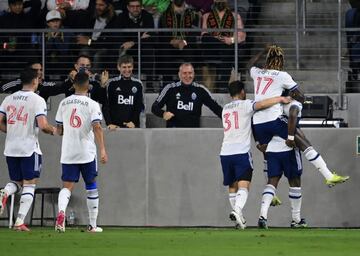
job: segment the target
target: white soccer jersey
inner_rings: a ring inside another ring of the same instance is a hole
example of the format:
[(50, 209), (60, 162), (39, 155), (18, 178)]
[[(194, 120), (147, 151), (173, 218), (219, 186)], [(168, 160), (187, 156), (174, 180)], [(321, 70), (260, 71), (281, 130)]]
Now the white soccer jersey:
[[(296, 88), (297, 84), (287, 72), (265, 69), (261, 69), (253, 66), (250, 70), (250, 74), (254, 82), (254, 93), (256, 102), (278, 96), (282, 96), (281, 95), (284, 89), (292, 90)], [(273, 106), (255, 113), (253, 119), (254, 124), (269, 122), (277, 119), (283, 112), (281, 104), (277, 104)]]
[(96, 146), (94, 140), (94, 135), (92, 126), (94, 122), (100, 122), (102, 119), (102, 114), (98, 103), (86, 96), (74, 94), (61, 101), (56, 116), (56, 123), (63, 125), (64, 132), (62, 140), (61, 159), (61, 163), (66, 164), (80, 164), (92, 162), (96, 156)]
[(251, 120), (254, 110), (254, 106), (255, 102), (250, 100), (237, 100), (227, 104), (223, 107), (222, 116), (222, 121), (224, 129), (224, 136), (221, 150), (220, 155), (231, 155), (247, 153), (250, 151), (251, 143)]
[(20, 90), (6, 97), (0, 107), (0, 112), (6, 115), (7, 129), (4, 154), (5, 156), (16, 157), (26, 157), (31, 156), (34, 152), (41, 155), (42, 153), (39, 146), (38, 135), (39, 129), (37, 126), (36, 117), (43, 115), (46, 116), (47, 112), (46, 102), (43, 98), (31, 91)]
[(303, 106), (299, 101), (293, 100), (291, 102), (287, 104), (283, 104), (283, 114), (288, 117), (289, 115), (290, 110), (291, 106), (297, 106), (299, 110), (298, 117), (301, 117), (302, 116), (302, 112)]
[(278, 136), (274, 136), (270, 142), (268, 143), (267, 147), (266, 152), (284, 152), (293, 150), (293, 148), (287, 146), (284, 139)]

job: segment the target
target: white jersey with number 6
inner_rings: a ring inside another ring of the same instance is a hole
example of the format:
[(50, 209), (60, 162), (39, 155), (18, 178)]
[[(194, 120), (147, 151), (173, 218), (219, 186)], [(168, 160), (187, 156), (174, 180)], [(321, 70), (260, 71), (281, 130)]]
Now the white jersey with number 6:
[(235, 100), (230, 103), (226, 104), (223, 108), (222, 115), (222, 122), (224, 129), (224, 136), (221, 150), (220, 155), (231, 155), (248, 153), (250, 151), (251, 143), (251, 119), (254, 112), (254, 106), (255, 102), (251, 100)]
[(96, 146), (94, 141), (93, 124), (95, 122), (100, 122), (102, 119), (102, 114), (98, 103), (86, 96), (82, 95), (76, 95), (76, 94), (68, 97), (61, 101), (56, 116), (56, 121), (58, 124), (63, 125), (63, 133), (61, 155), (61, 164), (82, 164), (92, 162), (96, 156)]
[(43, 115), (46, 116), (47, 112), (46, 103), (43, 98), (31, 91), (20, 90), (10, 95), (5, 98), (0, 107), (0, 112), (6, 116), (7, 133), (6, 135), (4, 155), (12, 157), (26, 157), (31, 156), (34, 152), (40, 155), (42, 154), (38, 140), (38, 135), (39, 129), (37, 126), (36, 117)]
[[(261, 69), (253, 66), (250, 70), (250, 74), (254, 82), (254, 97), (257, 102), (262, 100), (267, 99), (274, 97), (281, 96), (284, 89), (294, 90), (297, 86), (296, 82), (292, 78), (287, 72), (275, 70), (265, 69)], [(256, 124), (268, 122), (275, 120), (284, 112), (280, 103), (273, 106), (255, 113), (253, 119), (253, 123)]]

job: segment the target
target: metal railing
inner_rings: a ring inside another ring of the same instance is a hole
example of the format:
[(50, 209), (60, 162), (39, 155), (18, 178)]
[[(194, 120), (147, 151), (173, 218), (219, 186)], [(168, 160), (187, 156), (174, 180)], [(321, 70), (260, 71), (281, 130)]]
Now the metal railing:
[[(268, 43), (276, 43), (285, 49), (286, 57), (285, 69), (304, 87), (305, 92), (332, 93), (338, 93), (340, 97), (344, 90), (344, 70), (348, 70), (348, 60), (345, 37), (347, 32), (358, 29), (349, 29), (344, 27), (345, 10), (349, 7), (347, 2), (340, 0), (328, 1), (325, 10), (318, 10), (319, 3), (303, 0), (296, 0), (283, 3), (261, 1), (262, 9), (255, 21), (248, 17), (243, 30), (236, 28), (230, 31), (235, 34), (239, 31), (247, 32), (247, 38), (245, 44), (237, 44), (237, 37), (230, 54), (219, 57), (210, 55), (217, 50), (207, 51), (212, 47), (212, 43), (205, 43), (201, 41), (201, 34), (204, 30), (198, 29), (176, 30), (180, 32), (196, 33), (190, 57), (178, 50), (178, 55), (165, 54), (170, 45), (164, 41), (164, 33), (172, 32), (172, 29), (156, 29), (124, 30), (118, 29), (102, 30), (102, 33), (111, 33), (118, 47), (106, 55), (103, 63), (93, 63), (98, 71), (103, 67), (109, 69), (113, 76), (117, 74), (116, 65), (117, 57), (124, 52), (119, 52), (120, 46), (125, 39), (123, 35), (127, 33), (136, 33), (136, 48), (130, 51), (136, 61), (135, 74), (145, 81), (148, 91), (158, 91), (166, 81), (164, 77), (166, 72), (170, 73), (168, 79), (176, 79), (177, 73), (177, 66), (181, 61), (190, 60), (196, 65), (197, 79), (203, 82), (215, 92), (225, 91), (228, 77), (233, 66), (239, 77), (250, 85), (252, 83), (246, 72), (246, 65), (250, 57), (258, 52)], [(51, 31), (46, 29), (34, 29), (30, 34), (41, 35), (35, 47), (30, 41), (19, 55), (20, 61), (12, 64), (11, 53), (0, 55), (1, 74), (3, 79), (16, 77), (17, 73), (28, 57), (40, 56), (42, 60), (45, 76), (56, 79), (63, 79), (71, 69), (80, 49), (75, 40), (77, 33), (91, 33), (97, 30), (75, 29), (61, 29), (60, 32), (74, 34), (69, 43), (69, 47), (77, 48), (70, 53), (59, 56), (66, 61), (53, 62), (57, 60), (48, 55), (47, 36)], [(0, 30), (0, 40), (7, 33), (14, 33), (18, 35), (28, 34), (30, 30)], [(145, 32), (151, 33), (156, 40), (150, 43), (144, 43), (140, 36)], [(217, 84), (212, 89), (208, 78)], [(217, 32), (225, 30), (205, 30), (209, 32)], [(235, 1), (235, 10), (238, 10), (237, 1)]]

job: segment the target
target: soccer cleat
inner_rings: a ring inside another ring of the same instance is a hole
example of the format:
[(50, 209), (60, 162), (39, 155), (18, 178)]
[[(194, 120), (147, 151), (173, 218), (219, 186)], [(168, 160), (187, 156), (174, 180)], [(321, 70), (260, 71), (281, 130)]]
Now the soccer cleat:
[(293, 228), (306, 228), (308, 227), (306, 222), (305, 219), (301, 219), (300, 222), (297, 222), (293, 220), (291, 223), (290, 227)]
[(283, 203), (282, 202), (279, 197), (275, 195), (272, 200), (270, 206), (275, 206), (273, 207), (277, 206), (279, 206)]
[(87, 232), (94, 233), (99, 233), (103, 232), (103, 229), (100, 227), (93, 227), (90, 225), (88, 225), (87, 230)]
[(16, 231), (20, 231), (29, 232), (30, 230), (24, 223), (20, 225), (15, 225), (13, 229)]
[(230, 214), (229, 218), (233, 221), (235, 222), (235, 227), (238, 229), (245, 229), (246, 227), (246, 221), (244, 217), (243, 218), (242, 214), (239, 214), (234, 211), (233, 210)]
[(8, 197), (8, 196), (3, 189), (1, 190), (0, 191), (0, 217), (4, 211)]
[(261, 215), (258, 221), (258, 228), (261, 229), (268, 229), (267, 223), (267, 219), (266, 219), (262, 216)]
[(55, 231), (61, 232), (65, 232), (65, 213), (62, 211), (60, 211), (57, 216), (55, 227)]
[(351, 177), (347, 176), (343, 176), (337, 175), (334, 171), (333, 173), (333, 177), (330, 179), (326, 180), (325, 184), (326, 183), (329, 187), (332, 187), (336, 185), (336, 184), (343, 183), (349, 179)]

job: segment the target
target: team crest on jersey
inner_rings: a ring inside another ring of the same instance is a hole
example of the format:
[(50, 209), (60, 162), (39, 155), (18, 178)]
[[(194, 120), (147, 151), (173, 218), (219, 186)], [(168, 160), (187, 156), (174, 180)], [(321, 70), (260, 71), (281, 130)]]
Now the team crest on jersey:
[(181, 94), (179, 93), (176, 94), (176, 99), (179, 100), (181, 96)]
[(191, 96), (192, 100), (195, 100), (197, 97), (196, 93), (193, 92)]
[(132, 86), (132, 92), (135, 94), (136, 93), (138, 89), (134, 86), (133, 88)]
[(118, 87), (117, 86), (116, 91), (121, 91), (121, 89), (122, 88)]

